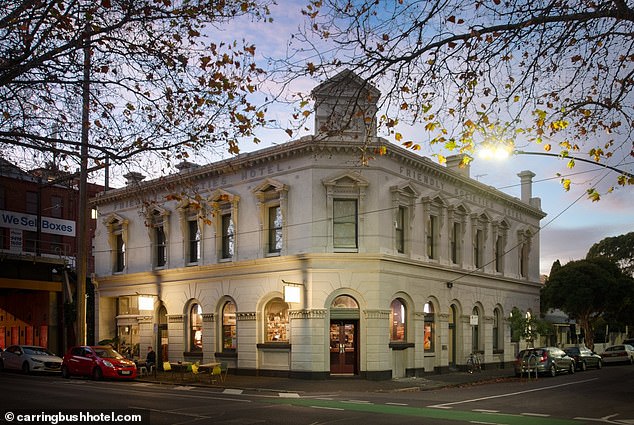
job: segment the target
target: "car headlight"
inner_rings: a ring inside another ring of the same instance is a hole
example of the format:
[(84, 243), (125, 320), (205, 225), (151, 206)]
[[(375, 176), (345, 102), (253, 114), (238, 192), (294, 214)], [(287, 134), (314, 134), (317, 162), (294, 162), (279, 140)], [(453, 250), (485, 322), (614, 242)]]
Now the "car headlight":
[(111, 362), (107, 361), (104, 360), (103, 363), (106, 367), (113, 368), (114, 368), (113, 364)]

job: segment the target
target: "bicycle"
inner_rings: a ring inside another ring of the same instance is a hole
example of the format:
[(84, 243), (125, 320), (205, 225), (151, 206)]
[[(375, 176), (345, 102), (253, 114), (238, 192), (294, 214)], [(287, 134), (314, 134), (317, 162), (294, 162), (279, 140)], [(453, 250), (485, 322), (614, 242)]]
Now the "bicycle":
[(478, 354), (474, 353), (471, 353), (467, 358), (466, 367), (467, 365), (467, 372), (472, 374), (474, 371), (481, 372), (481, 363)]

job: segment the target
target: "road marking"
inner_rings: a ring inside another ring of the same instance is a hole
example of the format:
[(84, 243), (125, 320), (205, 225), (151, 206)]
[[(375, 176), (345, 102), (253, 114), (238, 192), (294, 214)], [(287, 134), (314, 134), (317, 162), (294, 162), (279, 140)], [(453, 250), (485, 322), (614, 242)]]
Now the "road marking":
[(177, 386), (173, 389), (181, 391), (183, 390), (185, 391), (194, 389), (196, 387), (188, 386)]
[(549, 414), (545, 414), (535, 413), (525, 412), (527, 413), (521, 413), (519, 414), (525, 416), (538, 417), (550, 417), (550, 415)]
[(331, 407), (321, 406), (317, 406), (311, 405), (310, 407), (318, 409), (329, 410), (343, 411), (346, 409), (340, 408)]
[(502, 424), (497, 422), (493, 422), (475, 421), (468, 421), (471, 423), (483, 425), (500, 425)]
[(597, 378), (590, 379), (579, 381), (544, 387), (510, 393), (506, 394), (502, 394), (478, 398), (458, 401), (454, 402), (442, 403), (435, 405), (427, 406), (433, 408), (447, 408), (450, 406), (474, 402), (499, 398), (510, 397), (529, 393), (539, 391), (558, 388), (567, 386), (589, 382), (599, 379)]
[(344, 403), (359, 404), (373, 404), (369, 401), (361, 400), (343, 400), (340, 402)]
[(224, 389), (222, 393), (225, 394), (235, 395), (239, 395), (243, 393), (243, 390), (241, 389), (234, 389), (226, 388), (228, 389)]
[(384, 403), (388, 405), (401, 406), (408, 406), (408, 404), (406, 403), (386, 402), (388, 403)]
[(300, 395), (297, 393), (279, 393), (279, 397), (284, 398), (300, 398)]
[(499, 413), (499, 410), (495, 410), (481, 409), (473, 409), (472, 411), (476, 412), (485, 413)]

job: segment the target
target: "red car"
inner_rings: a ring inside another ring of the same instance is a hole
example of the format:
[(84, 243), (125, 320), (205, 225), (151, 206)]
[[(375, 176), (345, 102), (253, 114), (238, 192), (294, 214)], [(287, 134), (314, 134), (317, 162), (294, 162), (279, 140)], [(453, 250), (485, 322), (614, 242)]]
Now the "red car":
[(72, 376), (88, 376), (96, 380), (104, 378), (129, 379), (135, 379), (137, 376), (137, 368), (134, 362), (126, 358), (109, 346), (77, 346), (72, 348), (64, 355), (61, 369), (63, 378), (69, 378)]

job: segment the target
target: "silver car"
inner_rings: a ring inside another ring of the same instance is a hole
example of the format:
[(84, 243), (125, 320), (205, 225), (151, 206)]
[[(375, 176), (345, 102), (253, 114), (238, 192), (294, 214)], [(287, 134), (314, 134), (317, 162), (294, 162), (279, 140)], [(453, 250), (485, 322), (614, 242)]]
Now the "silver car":
[(33, 372), (42, 372), (61, 373), (61, 369), (62, 359), (49, 351), (44, 347), (28, 345), (13, 345), (6, 348), (0, 355), (0, 369), (7, 369), (20, 370), (26, 374)]
[(625, 344), (618, 345), (607, 347), (601, 355), (602, 359), (604, 363), (625, 363), (634, 364), (634, 349), (631, 345)]
[(562, 372), (567, 372), (571, 374), (575, 373), (576, 367), (574, 359), (568, 355), (562, 350), (556, 347), (543, 347), (539, 348), (532, 348), (520, 351), (515, 362), (515, 372), (516, 376), (532, 373), (548, 374), (553, 377)]

